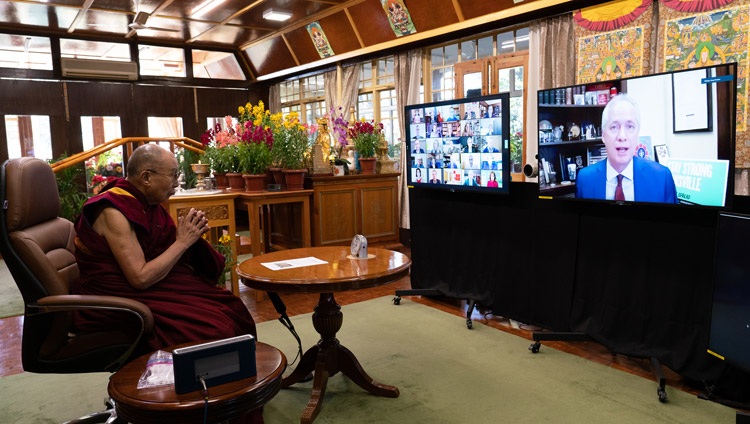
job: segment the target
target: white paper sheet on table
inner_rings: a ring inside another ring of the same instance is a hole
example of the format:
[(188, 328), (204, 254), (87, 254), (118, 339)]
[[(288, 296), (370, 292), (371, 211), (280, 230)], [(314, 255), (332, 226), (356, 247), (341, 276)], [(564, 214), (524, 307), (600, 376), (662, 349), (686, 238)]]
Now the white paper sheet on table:
[(302, 258), (294, 259), (272, 262), (260, 263), (264, 266), (272, 270), (279, 270), (324, 264), (329, 263), (314, 257), (306, 257)]

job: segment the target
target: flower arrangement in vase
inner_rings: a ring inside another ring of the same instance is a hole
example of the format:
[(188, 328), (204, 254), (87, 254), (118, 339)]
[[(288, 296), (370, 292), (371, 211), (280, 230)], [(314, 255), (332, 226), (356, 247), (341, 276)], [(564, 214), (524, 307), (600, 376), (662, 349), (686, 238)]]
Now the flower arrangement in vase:
[(285, 115), (281, 121), (274, 129), (274, 148), (271, 150), (274, 158), (274, 163), (285, 169), (302, 169), (306, 168), (307, 162), (307, 158), (311, 144), (311, 127), (300, 122), (296, 112), (291, 112)]
[(359, 156), (360, 167), (363, 174), (375, 174), (375, 167), (376, 155), (382, 143), (382, 133), (383, 127), (382, 123), (376, 123), (373, 121), (367, 121), (363, 119), (354, 123), (349, 129), (348, 133)]
[(274, 146), (272, 150), (273, 162), (284, 170), (284, 178), (289, 189), (302, 189), (304, 179), (304, 175), (308, 167), (308, 162), (313, 141), (312, 134), (316, 133), (314, 127), (300, 123), (297, 112), (289, 112), (274, 129)]
[(349, 174), (349, 168), (350, 162), (345, 156), (347, 147), (349, 143), (347, 137), (349, 124), (341, 112), (342, 108), (338, 107), (338, 115), (333, 108), (330, 109), (328, 120), (332, 137), (329, 159), (331, 164), (334, 168), (334, 175), (339, 176)]
[[(215, 175), (225, 173), (230, 179), (230, 188), (240, 190), (246, 189), (242, 174), (264, 174), (271, 164), (272, 158), (271, 152), (273, 144), (275, 120), (280, 119), (281, 114), (272, 115), (265, 108), (263, 102), (259, 101), (255, 106), (249, 103), (238, 107), (238, 117), (235, 123), (233, 116), (225, 116), (224, 125), (218, 124), (212, 129), (207, 130), (201, 137), (201, 142), (206, 148), (206, 156)], [(231, 181), (235, 181), (233, 187)]]

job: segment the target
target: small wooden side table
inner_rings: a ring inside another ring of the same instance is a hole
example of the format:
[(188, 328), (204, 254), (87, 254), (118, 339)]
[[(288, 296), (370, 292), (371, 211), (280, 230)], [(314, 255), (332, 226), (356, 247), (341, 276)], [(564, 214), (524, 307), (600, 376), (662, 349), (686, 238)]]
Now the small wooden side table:
[[(336, 336), (343, 323), (343, 313), (334, 298), (334, 293), (368, 288), (390, 283), (409, 275), (411, 260), (402, 253), (376, 248), (369, 249), (370, 256), (366, 259), (353, 259), (349, 254), (349, 247), (311, 247), (277, 251), (254, 257), (242, 262), (238, 267), (238, 274), (243, 284), (255, 289), (282, 293), (319, 293), (319, 299), (312, 316), (313, 326), (321, 337), (318, 343), (306, 351), (294, 371), (283, 380), (282, 386), (286, 388), (300, 381), (314, 371), (313, 386), (310, 399), (301, 416), (301, 424), (311, 424), (319, 413), (324, 399), (328, 378), (340, 372), (346, 376), (363, 389), (374, 395), (394, 398), (399, 396), (399, 388), (377, 382), (366, 373), (356, 357), (349, 349), (342, 345)], [(266, 267), (262, 263), (292, 260), (310, 257), (322, 260), (324, 264), (273, 270)]]
[[(132, 361), (111, 376), (108, 388), (109, 395), (115, 402), (116, 411), (119, 418), (133, 424), (166, 424), (203, 423), (205, 401), (199, 390), (182, 394), (175, 393), (174, 384), (137, 390), (137, 384), (151, 354), (146, 354)], [(209, 395), (207, 415), (209, 422), (218, 422), (242, 416), (264, 405), (274, 397), (281, 388), (282, 378), (287, 362), (283, 353), (276, 348), (261, 342), (256, 342), (256, 361), (257, 375), (255, 376), (207, 388)], [(188, 346), (194, 343), (164, 349), (170, 351), (179, 347)]]

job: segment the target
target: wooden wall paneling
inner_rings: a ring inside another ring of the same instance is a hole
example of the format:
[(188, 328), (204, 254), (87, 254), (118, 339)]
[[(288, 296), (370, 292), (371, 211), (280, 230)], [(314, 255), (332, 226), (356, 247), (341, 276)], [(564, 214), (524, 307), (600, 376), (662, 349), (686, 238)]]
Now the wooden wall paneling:
[[(144, 131), (139, 135), (146, 136), (148, 132), (147, 117), (182, 117), (183, 131), (184, 136), (197, 140), (205, 129), (200, 129), (194, 118), (194, 96), (192, 87), (143, 86), (134, 85), (134, 99), (133, 103), (137, 121), (144, 126)], [(201, 127), (205, 126), (205, 123)]]
[(379, 2), (363, 2), (347, 8), (355, 24), (356, 29), (366, 47), (393, 40), (397, 37), (391, 28), (385, 12)]
[[(459, 22), (458, 16), (454, 7), (453, 0), (408, 0), (407, 8), (417, 31), (420, 32), (434, 29)], [(494, 4), (495, 2), (489, 2)]]
[(349, 243), (354, 235), (360, 232), (359, 220), (357, 216), (357, 188), (352, 186), (342, 186), (329, 188), (317, 191), (314, 195), (313, 219), (315, 223), (313, 227), (313, 246), (319, 246), (343, 244)]
[[(456, 0), (465, 19), (470, 19), (482, 16), (514, 7), (515, 5), (513, 0), (500, 0), (488, 1), (466, 0)], [(529, 3), (536, 0), (527, 0), (523, 3)]]
[(249, 90), (223, 90), (199, 88), (195, 90), (199, 119), (199, 124), (205, 126), (207, 117), (222, 117), (227, 115), (238, 116), (238, 106), (244, 106), (249, 100)]
[(244, 54), (246, 54), (255, 75), (262, 75), (280, 71), (297, 66), (291, 53), (281, 37), (277, 36), (256, 45), (251, 46), (244, 50)]
[(145, 134), (135, 131), (132, 127), (135, 123), (133, 117), (133, 109), (132, 88), (133, 84), (128, 83), (91, 82), (75, 81), (66, 81), (66, 86), (70, 119), (69, 126), (69, 154), (73, 154), (83, 150), (81, 120), (82, 116), (120, 116), (121, 134), (125, 136), (144, 136)]
[[(321, 59), (319, 54), (305, 26), (303, 26), (287, 32), (285, 36), (295, 56), (300, 63), (301, 64), (310, 63)], [(324, 28), (326, 35), (330, 40), (327, 30)], [(335, 48), (333, 52), (338, 53)]]
[(319, 20), (321, 26), (335, 54), (340, 54), (356, 50), (365, 47), (360, 44), (352, 26), (345, 12), (343, 10)]
[[(0, 115), (45, 115), (49, 117), (52, 148), (53, 157), (57, 157), (68, 148), (68, 136), (67, 123), (65, 119), (65, 107), (62, 83), (53, 81), (14, 80), (0, 80), (0, 93), (2, 93), (2, 100), (0, 104)], [(6, 127), (3, 122), (3, 131), (0, 137), (3, 148), (0, 152), (0, 159), (4, 160), (8, 158)]]

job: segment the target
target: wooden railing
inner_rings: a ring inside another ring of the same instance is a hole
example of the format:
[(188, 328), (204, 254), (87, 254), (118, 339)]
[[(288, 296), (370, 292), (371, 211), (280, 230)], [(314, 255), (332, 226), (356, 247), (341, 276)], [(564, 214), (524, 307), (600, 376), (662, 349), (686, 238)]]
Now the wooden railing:
[(170, 149), (173, 153), (176, 147), (180, 147), (200, 154), (204, 153), (204, 146), (199, 142), (189, 138), (183, 137), (126, 137), (108, 141), (91, 149), (78, 153), (51, 164), (53, 171), (57, 172), (70, 167), (84, 162), (92, 157), (105, 153), (113, 149), (124, 145), (126, 149), (124, 159), (130, 156), (135, 148), (149, 142), (168, 142), (170, 145)]

